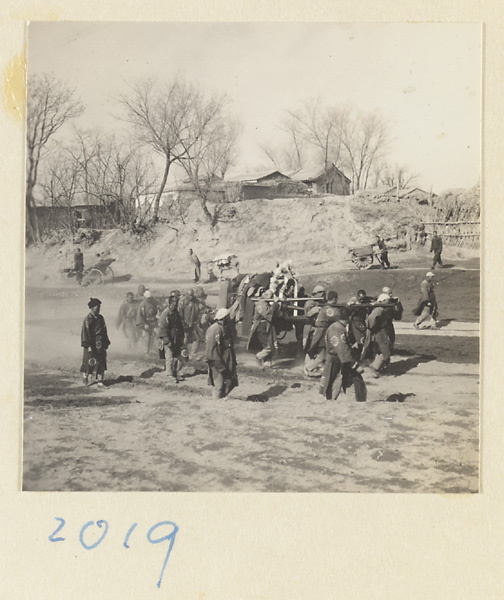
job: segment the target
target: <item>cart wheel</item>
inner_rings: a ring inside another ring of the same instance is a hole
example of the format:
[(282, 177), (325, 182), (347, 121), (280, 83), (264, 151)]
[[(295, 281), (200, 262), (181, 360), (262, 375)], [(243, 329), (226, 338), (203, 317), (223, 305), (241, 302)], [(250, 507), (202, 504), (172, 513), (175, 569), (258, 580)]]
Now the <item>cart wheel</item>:
[(91, 269), (87, 275), (86, 277), (88, 285), (102, 285), (103, 283), (103, 274), (97, 269)]
[(108, 266), (105, 270), (104, 274), (106, 278), (113, 279), (114, 277), (114, 273), (110, 266)]
[(354, 262), (359, 270), (366, 270), (370, 268), (373, 262), (373, 256), (364, 256), (362, 257), (358, 257), (356, 260), (355, 258)]

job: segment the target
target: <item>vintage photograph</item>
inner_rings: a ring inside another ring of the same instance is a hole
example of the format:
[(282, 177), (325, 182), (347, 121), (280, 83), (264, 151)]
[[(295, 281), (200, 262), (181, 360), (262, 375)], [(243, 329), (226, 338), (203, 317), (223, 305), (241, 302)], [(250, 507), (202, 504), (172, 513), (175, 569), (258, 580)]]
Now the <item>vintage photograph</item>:
[(481, 32), (480, 24), (202, 23), (31, 22), (27, 33), (26, 204), (23, 478), (24, 491), (307, 492), (478, 493), (479, 487)]

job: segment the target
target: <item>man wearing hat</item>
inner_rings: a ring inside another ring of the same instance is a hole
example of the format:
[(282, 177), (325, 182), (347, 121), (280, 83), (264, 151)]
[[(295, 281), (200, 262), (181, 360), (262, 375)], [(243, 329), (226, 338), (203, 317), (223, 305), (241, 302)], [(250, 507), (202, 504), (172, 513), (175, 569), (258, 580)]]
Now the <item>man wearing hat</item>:
[(238, 386), (236, 357), (234, 349), (233, 338), (229, 324), (229, 310), (225, 308), (220, 308), (215, 315), (215, 321), (209, 328), (206, 335), (206, 353), (205, 357), (208, 364), (208, 378), (209, 384), (213, 386), (212, 397), (214, 400), (226, 397), (234, 387)]
[(89, 385), (94, 382), (89, 380), (89, 376), (94, 376), (98, 381), (98, 387), (103, 389), (103, 383), (104, 373), (107, 369), (106, 354), (106, 350), (110, 345), (110, 341), (107, 334), (107, 330), (104, 318), (100, 313), (101, 305), (101, 301), (96, 298), (91, 298), (88, 304), (90, 311), (84, 320), (81, 332), (81, 345), (83, 348), (83, 360), (80, 370), (83, 375), (83, 381), (84, 385)]
[(261, 347), (260, 351), (256, 355), (256, 360), (262, 368), (267, 360), (272, 361), (276, 343), (276, 334), (274, 324), (274, 320), (278, 307), (278, 302), (273, 302), (273, 291), (268, 289), (263, 291), (261, 298), (255, 305), (255, 309), (252, 326), (247, 345), (247, 350), (251, 349), (255, 343)]
[(377, 299), (377, 306), (373, 309), (367, 318), (366, 324), (368, 329), (367, 338), (365, 342), (361, 357), (365, 359), (366, 350), (372, 342), (374, 343), (375, 355), (373, 362), (369, 366), (371, 373), (375, 378), (379, 377), (381, 371), (389, 364), (392, 350), (392, 345), (390, 337), (391, 322), (393, 318), (392, 308), (393, 302), (389, 295), (382, 292)]
[(352, 345), (356, 344), (358, 348), (362, 349), (366, 335), (367, 328), (366, 323), (366, 318), (371, 311), (370, 307), (361, 305), (369, 305), (377, 299), (367, 295), (365, 289), (358, 289), (356, 296), (351, 298), (348, 303), (350, 307), (349, 336), (349, 340)]
[(326, 333), (326, 344), (327, 354), (319, 392), (329, 400), (336, 400), (340, 393), (353, 385), (356, 401), (366, 401), (366, 387), (361, 374), (356, 370), (357, 364), (352, 353), (347, 333), (349, 324), (350, 309), (342, 306), (339, 310), (339, 317), (337, 321), (329, 326)]
[(145, 352), (148, 356), (151, 350), (154, 350), (157, 331), (157, 317), (158, 309), (157, 304), (150, 290), (146, 290), (143, 295), (143, 299), (138, 307), (136, 319), (136, 324), (139, 329), (140, 327), (140, 334), (142, 338)]
[(438, 312), (437, 302), (434, 290), (433, 280), (435, 276), (433, 272), (429, 271), (422, 282), (420, 287), (421, 295), (416, 308), (412, 311), (417, 317), (414, 323), (414, 327), (417, 329), (434, 329), (438, 326), (436, 321)]
[(182, 319), (177, 310), (177, 297), (171, 294), (168, 299), (168, 306), (161, 314), (159, 318), (159, 336), (162, 341), (165, 355), (166, 367), (166, 375), (173, 381), (177, 383), (180, 381), (179, 373), (181, 358), (181, 354), (184, 347), (184, 325)]
[[(307, 340), (305, 362), (303, 372), (306, 377), (315, 378), (321, 377), (326, 356), (325, 339), (327, 328), (339, 318), (338, 295), (336, 291), (332, 290), (327, 293), (327, 302), (320, 309), (317, 315), (311, 338)], [(310, 309), (307, 316), (312, 314), (313, 309)]]

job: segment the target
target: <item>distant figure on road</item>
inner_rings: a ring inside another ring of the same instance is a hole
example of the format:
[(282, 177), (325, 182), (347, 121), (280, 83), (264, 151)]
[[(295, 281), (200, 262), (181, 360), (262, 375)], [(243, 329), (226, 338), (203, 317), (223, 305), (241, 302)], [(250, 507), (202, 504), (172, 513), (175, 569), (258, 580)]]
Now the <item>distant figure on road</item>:
[(442, 239), (437, 235), (437, 231), (433, 231), (433, 236), (432, 238), (430, 252), (434, 252), (433, 262), (432, 269), (435, 269), (437, 262), (442, 268), (443, 266), (441, 256), (443, 245)]
[(436, 276), (431, 272), (427, 272), (426, 277), (421, 284), (421, 295), (416, 308), (412, 311), (417, 317), (414, 323), (414, 327), (417, 329), (435, 329), (437, 325), (437, 316), (438, 310), (436, 297), (434, 292), (433, 279)]
[(193, 278), (194, 283), (196, 283), (200, 280), (201, 272), (201, 265), (200, 261), (198, 257), (193, 251), (192, 249), (189, 249), (189, 257), (194, 266), (194, 280)]
[(126, 295), (126, 300), (121, 304), (116, 322), (116, 328), (121, 329), (128, 342), (129, 348), (134, 348), (138, 340), (138, 332), (136, 324), (136, 316), (138, 307), (135, 301), (133, 292), (128, 292)]
[(85, 318), (82, 326), (81, 335), (81, 345), (83, 348), (83, 359), (80, 371), (83, 373), (83, 381), (84, 385), (90, 385), (94, 382), (89, 380), (89, 376), (95, 375), (98, 382), (98, 388), (103, 388), (103, 383), (104, 373), (107, 369), (106, 354), (106, 350), (110, 345), (110, 341), (107, 334), (107, 330), (104, 318), (100, 313), (101, 305), (101, 301), (96, 298), (91, 298), (88, 304), (90, 312)]
[(83, 278), (84, 264), (84, 259), (83, 254), (78, 247), (74, 255), (74, 270), (76, 274), (76, 279), (80, 286)]
[(390, 263), (388, 257), (388, 250), (384, 239), (377, 235), (375, 244), (378, 248), (381, 254), (377, 256), (378, 260), (384, 270), (390, 268)]
[(212, 398), (215, 400), (226, 397), (238, 384), (237, 373), (236, 369), (237, 365), (232, 333), (228, 323), (229, 319), (229, 309), (222, 308), (217, 311), (215, 317), (215, 321), (209, 328), (206, 335), (206, 360), (208, 364), (208, 376), (209, 384), (213, 386)]

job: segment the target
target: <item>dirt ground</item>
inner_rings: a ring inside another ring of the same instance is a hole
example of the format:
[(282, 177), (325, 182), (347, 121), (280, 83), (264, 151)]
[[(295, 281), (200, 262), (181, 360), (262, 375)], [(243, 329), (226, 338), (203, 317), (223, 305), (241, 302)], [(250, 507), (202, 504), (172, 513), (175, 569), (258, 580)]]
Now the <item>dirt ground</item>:
[[(452, 337), (442, 330), (430, 336), (398, 334), (396, 352), (387, 375), (377, 380), (367, 378), (368, 400), (357, 404), (351, 390), (333, 403), (318, 395), (317, 384), (303, 379), (300, 364), (286, 348), (275, 369), (259, 370), (250, 354), (239, 351), (239, 385), (228, 400), (212, 401), (203, 362), (189, 364), (184, 383), (167, 384), (163, 363), (154, 355), (147, 357), (129, 352), (114, 323), (118, 307), (127, 290), (134, 290), (141, 281), (117, 281), (92, 290), (76, 287), (74, 280), (31, 287), (28, 276), (26, 292), (24, 442), (23, 490), (94, 490), (328, 492), (470, 492), (478, 491), (479, 447), (479, 339), (475, 337)], [(304, 278), (310, 284), (315, 280), (329, 281), (345, 300), (360, 287), (373, 294), (389, 284), (405, 305), (404, 321), (411, 322), (424, 267), (413, 262), (387, 272), (377, 270), (314, 274)], [(80, 330), (90, 295), (99, 296), (112, 341), (105, 390), (81, 386), (79, 371), (81, 357)], [(437, 273), (437, 291), (442, 319), (460, 321), (479, 320), (479, 272), (477, 263), (462, 261)], [(159, 281), (150, 287), (166, 292), (173, 287), (190, 287), (190, 282)], [(211, 299), (215, 299), (216, 285), (206, 287)]]

